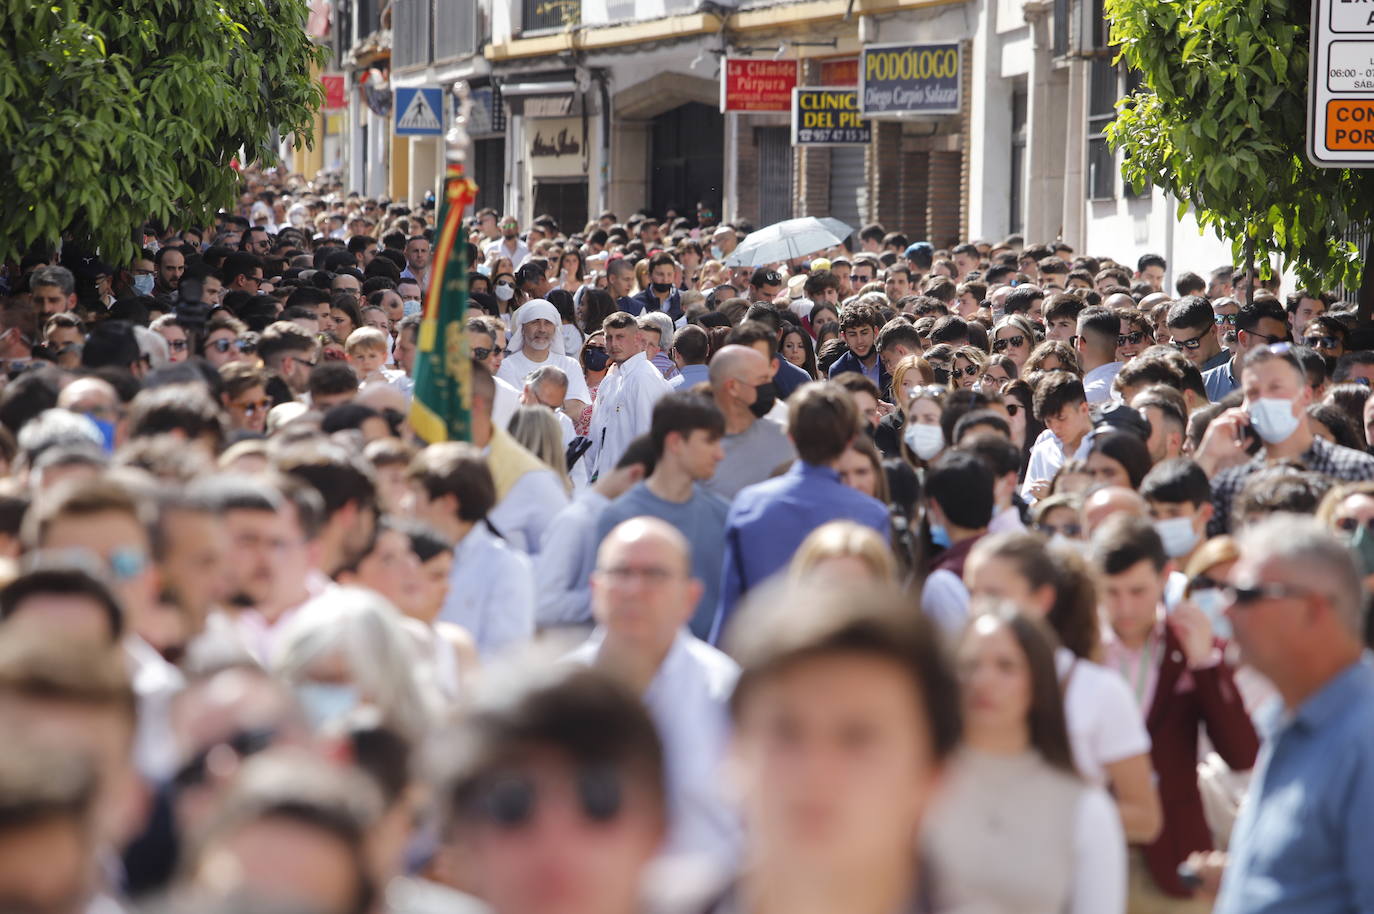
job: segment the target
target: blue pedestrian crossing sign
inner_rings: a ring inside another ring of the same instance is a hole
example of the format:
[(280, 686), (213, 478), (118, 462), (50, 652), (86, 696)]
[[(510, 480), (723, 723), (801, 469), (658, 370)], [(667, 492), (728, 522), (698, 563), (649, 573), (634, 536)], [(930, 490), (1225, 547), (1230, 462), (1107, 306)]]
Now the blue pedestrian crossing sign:
[(437, 136), (443, 133), (442, 106), (442, 90), (438, 88), (396, 88), (395, 93), (395, 134), (403, 136)]

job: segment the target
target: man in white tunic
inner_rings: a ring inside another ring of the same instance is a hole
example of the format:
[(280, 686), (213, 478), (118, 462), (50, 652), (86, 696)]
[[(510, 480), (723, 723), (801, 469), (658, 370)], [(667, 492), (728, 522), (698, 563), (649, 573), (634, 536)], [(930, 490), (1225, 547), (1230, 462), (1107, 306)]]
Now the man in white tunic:
[(581, 415), (592, 400), (580, 364), (564, 353), (563, 337), (560, 331), (561, 318), (555, 306), (541, 298), (528, 302), (517, 310), (513, 318), (513, 331), (507, 347), (508, 353), (501, 364), (497, 377), (505, 381), (517, 390), (523, 390), (527, 377), (538, 368), (550, 365), (561, 369), (567, 377), (567, 391), (562, 406), (569, 416)]
[(591, 448), (587, 456), (593, 474), (613, 468), (628, 445), (635, 437), (650, 430), (654, 406), (661, 397), (672, 390), (670, 384), (645, 356), (642, 338), (634, 317), (624, 312), (617, 312), (604, 319), (605, 350), (614, 365), (599, 388), (590, 426)]
[(692, 858), (721, 868), (737, 865), (742, 840), (741, 825), (723, 790), (722, 766), (730, 733), (728, 703), (740, 670), (728, 656), (691, 635), (685, 627), (701, 594), (702, 583), (692, 577), (688, 543), (674, 527), (656, 518), (636, 517), (615, 527), (602, 543), (592, 578), (592, 610), (598, 626), (587, 642), (570, 654), (571, 661), (599, 667), (622, 680), (641, 696), (663, 743), (670, 825), (665, 854)]

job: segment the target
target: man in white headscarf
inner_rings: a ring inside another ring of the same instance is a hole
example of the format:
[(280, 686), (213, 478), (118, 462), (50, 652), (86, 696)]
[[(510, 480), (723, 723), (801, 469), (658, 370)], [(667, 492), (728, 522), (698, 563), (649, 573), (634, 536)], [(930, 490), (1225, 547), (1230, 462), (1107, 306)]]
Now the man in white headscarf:
[(560, 332), (561, 318), (555, 306), (543, 299), (534, 299), (520, 307), (513, 316), (513, 329), (507, 348), (509, 354), (505, 356), (497, 376), (519, 390), (523, 390), (527, 376), (536, 369), (550, 365), (560, 368), (569, 380), (564, 409), (569, 416), (579, 416), (592, 401), (581, 366), (577, 361), (565, 355), (562, 336)]

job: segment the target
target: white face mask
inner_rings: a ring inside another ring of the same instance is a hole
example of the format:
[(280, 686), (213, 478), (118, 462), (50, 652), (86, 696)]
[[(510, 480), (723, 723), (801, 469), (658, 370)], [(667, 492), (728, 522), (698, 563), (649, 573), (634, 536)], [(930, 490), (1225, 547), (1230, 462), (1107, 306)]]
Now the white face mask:
[(904, 441), (917, 457), (924, 461), (929, 461), (937, 455), (944, 449), (945, 442), (942, 430), (938, 425), (910, 422), (905, 426), (903, 434)]
[(710, 253), (711, 258), (717, 260), (721, 260), (724, 255), (721, 247), (717, 245), (713, 245), (711, 248)]
[(1173, 559), (1189, 554), (1200, 539), (1194, 528), (1192, 519), (1187, 517), (1177, 517), (1154, 522), (1154, 527), (1161, 540), (1167, 555)]
[(409, 316), (413, 314), (421, 314), (423, 309), (421, 301), (417, 300), (405, 300), (403, 303), (403, 316)]
[(1301, 419), (1294, 414), (1293, 401), (1282, 398), (1262, 398), (1249, 405), (1248, 412), (1253, 428), (1261, 439), (1266, 443), (1273, 444), (1285, 441), (1297, 431)]
[(135, 292), (140, 295), (149, 295), (153, 293), (155, 276), (151, 275), (138, 275), (133, 278), (133, 287)]
[(494, 290), (494, 294), (497, 299), (504, 302), (512, 299), (515, 291), (513, 286), (501, 284), (498, 284)]

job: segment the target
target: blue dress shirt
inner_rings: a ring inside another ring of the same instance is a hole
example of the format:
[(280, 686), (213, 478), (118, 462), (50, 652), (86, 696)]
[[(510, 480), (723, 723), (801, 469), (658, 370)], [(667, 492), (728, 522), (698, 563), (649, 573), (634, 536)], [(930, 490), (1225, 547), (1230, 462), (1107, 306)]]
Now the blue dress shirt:
[(1346, 669), (1289, 715), (1277, 702), (1261, 725), (1266, 737), (1254, 770), (1247, 803), (1243, 805), (1231, 841), (1227, 869), (1214, 914), (1276, 914), (1281, 911), (1308, 914), (1351, 914), (1374, 911), (1374, 671), (1368, 656)]
[(834, 468), (808, 464), (798, 459), (785, 474), (742, 489), (735, 497), (726, 520), (726, 538), (720, 589), (720, 600), (710, 634), (710, 643), (717, 644), (741, 596), (779, 571), (783, 571), (802, 542), (816, 527), (833, 520), (849, 520), (872, 527), (887, 539), (891, 534), (887, 508), (882, 503), (843, 484)]

